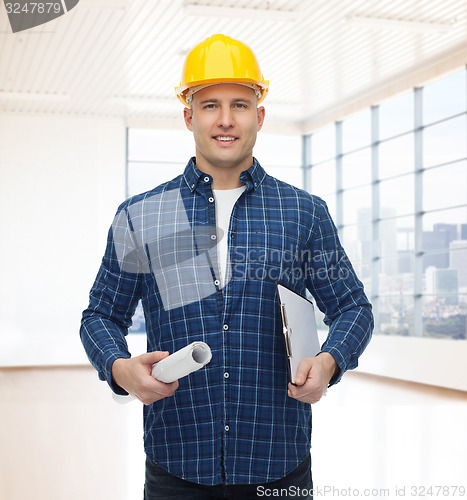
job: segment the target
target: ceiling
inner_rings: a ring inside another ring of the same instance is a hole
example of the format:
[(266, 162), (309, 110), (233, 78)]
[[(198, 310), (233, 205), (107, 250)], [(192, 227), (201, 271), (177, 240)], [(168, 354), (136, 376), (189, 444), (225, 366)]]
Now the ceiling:
[(461, 0), (173, 0), (82, 0), (64, 16), (34, 28), (13, 34), (4, 5), (0, 5), (0, 108), (1, 112), (67, 114), (93, 116), (124, 117), (129, 124), (157, 126), (181, 126), (181, 105), (174, 96), (174, 88), (179, 81), (185, 55), (192, 46), (215, 33), (222, 33), (246, 42), (257, 55), (264, 77), (270, 81), (270, 93), (265, 103), (269, 126), (275, 130), (308, 132), (330, 120), (357, 109), (363, 102), (368, 105), (417, 85), (417, 79), (434, 77), (444, 71), (457, 69), (467, 63), (467, 2)]

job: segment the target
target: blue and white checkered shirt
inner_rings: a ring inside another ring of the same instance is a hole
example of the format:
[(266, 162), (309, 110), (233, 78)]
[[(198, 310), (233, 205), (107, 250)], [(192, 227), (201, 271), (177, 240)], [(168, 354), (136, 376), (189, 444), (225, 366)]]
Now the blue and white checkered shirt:
[(201, 484), (253, 484), (273, 481), (283, 477), (297, 467), (310, 451), (311, 427), (311, 406), (287, 396), (288, 375), (276, 289), (277, 281), (305, 297), (307, 288), (324, 316), (330, 332), (321, 350), (332, 354), (340, 369), (335, 384), (347, 369), (352, 369), (369, 341), (373, 326), (371, 307), (360, 282), (339, 242), (336, 230), (324, 202), (319, 198), (267, 175), (257, 161), (239, 178), (246, 187), (234, 206), (228, 232), (230, 273), (222, 290), (216, 277), (216, 239), (215, 202), (212, 191), (212, 178), (198, 170), (192, 158), (182, 175), (146, 193), (130, 198), (120, 206), (110, 232), (106, 251), (82, 319), (81, 338), (91, 363), (117, 394), (127, 394), (111, 380), (111, 367), (116, 358), (130, 358), (125, 336), (140, 298), (145, 312), (148, 351), (160, 350), (173, 352), (194, 341), (204, 341), (211, 347), (212, 359), (204, 368), (180, 380), (174, 395), (144, 408), (144, 440), (146, 454), (162, 468), (178, 477)]

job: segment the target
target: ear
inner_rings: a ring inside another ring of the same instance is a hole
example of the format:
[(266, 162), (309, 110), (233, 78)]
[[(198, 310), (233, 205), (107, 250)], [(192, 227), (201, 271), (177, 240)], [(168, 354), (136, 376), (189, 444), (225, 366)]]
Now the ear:
[(260, 131), (263, 125), (265, 117), (265, 109), (262, 105), (261, 107), (257, 108), (257, 112), (258, 126), (257, 131)]
[(192, 109), (185, 107), (184, 110), (184, 118), (187, 129), (191, 131), (193, 130), (192, 123), (193, 113)]

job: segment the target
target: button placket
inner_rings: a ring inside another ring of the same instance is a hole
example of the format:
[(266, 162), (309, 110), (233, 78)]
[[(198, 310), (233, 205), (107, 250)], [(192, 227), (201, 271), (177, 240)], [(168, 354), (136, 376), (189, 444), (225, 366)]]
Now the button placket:
[[(223, 375), (224, 381), (226, 381), (230, 378), (230, 374), (228, 371), (224, 371)], [(228, 331), (229, 327), (227, 323), (224, 323), (222, 326), (223, 331), (226, 332)], [(224, 430), (227, 434), (229, 432), (230, 428), (228, 424), (225, 424), (224, 426)], [(226, 392), (228, 390), (226, 386), (225, 388)]]

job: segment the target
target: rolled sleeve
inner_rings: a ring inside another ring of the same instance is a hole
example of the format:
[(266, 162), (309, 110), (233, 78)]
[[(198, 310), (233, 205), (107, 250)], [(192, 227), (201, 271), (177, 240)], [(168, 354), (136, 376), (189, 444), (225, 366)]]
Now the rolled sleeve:
[(116, 254), (112, 229), (110, 229), (108, 237), (106, 251), (96, 278), (90, 293), (88, 306), (83, 313), (81, 322), (80, 337), (90, 362), (97, 369), (100, 379), (106, 381), (114, 392), (121, 394), (128, 394), (113, 382), (111, 371), (114, 361), (119, 358), (127, 358), (131, 357), (126, 340), (128, 329), (132, 323), (132, 318), (141, 295), (141, 281), (139, 273), (123, 272)]
[(318, 223), (314, 225), (314, 230), (310, 242), (313, 258), (307, 265), (307, 287), (314, 297), (318, 307), (325, 315), (324, 323), (329, 327), (328, 336), (322, 347), (322, 351), (330, 353), (336, 361), (340, 370), (337, 376), (331, 381), (331, 385), (339, 382), (345, 371), (358, 367), (358, 359), (363, 352), (370, 340), (373, 328), (373, 320), (372, 307), (365, 294), (363, 284), (358, 278), (339, 240), (337, 230), (330, 216), (324, 201), (320, 200), (316, 213)]

